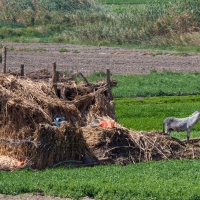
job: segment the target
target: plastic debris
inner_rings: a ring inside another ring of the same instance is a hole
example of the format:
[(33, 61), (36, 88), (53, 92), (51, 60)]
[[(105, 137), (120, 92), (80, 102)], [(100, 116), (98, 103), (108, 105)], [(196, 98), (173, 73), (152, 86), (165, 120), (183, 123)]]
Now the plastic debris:
[(113, 128), (115, 126), (115, 122), (114, 121), (110, 121), (102, 120), (104, 121), (96, 120), (95, 119), (95, 123), (93, 123), (92, 122), (91, 127), (95, 127), (100, 126), (106, 128)]
[(113, 128), (115, 124), (115, 122), (109, 121), (101, 121), (99, 125), (99, 126), (104, 127)]
[(60, 116), (56, 116), (55, 118), (54, 116), (54, 121), (51, 123), (55, 126), (59, 126), (58, 127), (60, 126), (62, 122), (66, 122), (66, 121), (65, 117)]
[(14, 158), (14, 165), (17, 167), (23, 166), (25, 163), (24, 161), (19, 161), (18, 159)]

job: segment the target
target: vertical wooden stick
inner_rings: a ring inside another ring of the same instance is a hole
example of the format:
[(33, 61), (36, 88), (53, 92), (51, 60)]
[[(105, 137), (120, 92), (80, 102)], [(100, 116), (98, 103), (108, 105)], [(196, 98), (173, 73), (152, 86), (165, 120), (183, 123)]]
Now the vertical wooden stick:
[(57, 79), (56, 66), (56, 62), (55, 62), (53, 63), (52, 64), (52, 85), (54, 89), (56, 96), (57, 94)]
[(24, 64), (21, 64), (20, 70), (21, 72), (21, 78), (25, 77), (24, 76)]
[(58, 71), (56, 71), (56, 82), (59, 82), (60, 72)]
[(7, 51), (5, 45), (2, 49), (2, 72), (5, 73), (6, 73), (6, 57)]
[(106, 70), (107, 80), (107, 85), (108, 91), (107, 89), (108, 99), (110, 102), (111, 98), (111, 93), (110, 80), (110, 70), (108, 69)]

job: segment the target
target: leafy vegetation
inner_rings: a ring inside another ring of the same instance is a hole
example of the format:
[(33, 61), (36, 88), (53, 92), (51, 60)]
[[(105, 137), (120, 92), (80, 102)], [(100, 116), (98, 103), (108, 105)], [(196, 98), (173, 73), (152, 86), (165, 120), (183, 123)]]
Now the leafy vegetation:
[(79, 1), (66, 0), (57, 0), (52, 3), (51, 1), (41, 1), (37, 0), (33, 1), (24, 1), (26, 0), (14, 1), (0, 0), (1, 7), (0, 8), (0, 39), (3, 41), (28, 42), (60, 42), (99, 45), (125, 45), (129, 47), (146, 48), (172, 48), (176, 49), (178, 47), (188, 49), (194, 49), (199, 52), (199, 44), (200, 33), (199, 35), (200, 17), (199, 8), (200, 4), (199, 0), (184, 0), (162, 1), (147, 1), (149, 3), (130, 6), (124, 5), (119, 5), (103, 6), (92, 0)]
[(62, 168), (54, 169), (47, 169), (43, 171), (34, 172), (30, 170), (25, 170), (10, 172), (0, 172), (0, 193), (5, 194), (17, 194), (33, 192), (44, 192), (44, 194), (54, 196), (69, 197), (77, 199), (78, 197), (87, 196), (97, 199), (110, 199), (123, 200), (121, 199), (131, 200), (135, 199), (140, 200), (148, 199), (177, 200), (200, 199), (199, 184), (198, 184), (200, 180), (199, 171), (200, 160), (184, 160), (180, 161), (170, 160), (172, 161), (152, 162), (146, 162), (138, 164), (123, 166), (114, 165), (108, 166), (98, 166), (91, 168), (85, 167), (87, 168), (66, 169)]
[[(130, 4), (128, 5), (135, 4), (146, 4), (150, 1), (148, 0), (98, 0), (98, 2), (105, 4), (116, 4), (114, 5), (118, 4), (116, 5), (121, 4), (119, 5), (126, 4)], [(166, 2), (169, 0), (158, 0), (160, 1), (156, 1), (159, 2)]]
[(78, 50), (73, 50), (72, 53), (80, 53), (80, 51)]
[(65, 48), (62, 48), (58, 51), (62, 53), (63, 52), (71, 52), (69, 50)]
[(121, 4), (119, 5), (124, 4), (145, 4), (148, 2), (145, 0), (98, 0), (99, 3), (108, 4)]

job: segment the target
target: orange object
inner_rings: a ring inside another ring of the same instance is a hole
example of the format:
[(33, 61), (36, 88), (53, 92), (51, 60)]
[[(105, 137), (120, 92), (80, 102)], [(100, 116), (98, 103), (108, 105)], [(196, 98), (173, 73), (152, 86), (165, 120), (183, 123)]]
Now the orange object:
[(15, 158), (14, 159), (14, 164), (16, 167), (23, 166), (24, 165), (24, 161), (20, 161)]
[(115, 124), (115, 122), (109, 121), (101, 121), (99, 125), (99, 126), (104, 127), (113, 128)]

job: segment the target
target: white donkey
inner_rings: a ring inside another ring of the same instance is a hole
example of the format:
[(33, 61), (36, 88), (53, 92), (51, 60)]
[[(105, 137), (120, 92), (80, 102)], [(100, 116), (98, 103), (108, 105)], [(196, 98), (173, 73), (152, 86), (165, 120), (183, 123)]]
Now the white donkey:
[(199, 110), (197, 111), (196, 111), (188, 117), (186, 118), (166, 118), (163, 123), (163, 133), (164, 131), (164, 125), (167, 134), (170, 135), (171, 131), (173, 131), (173, 130), (178, 132), (183, 131), (187, 131), (187, 142), (189, 143), (190, 136), (190, 132), (193, 128), (196, 123), (200, 120), (200, 110)]

